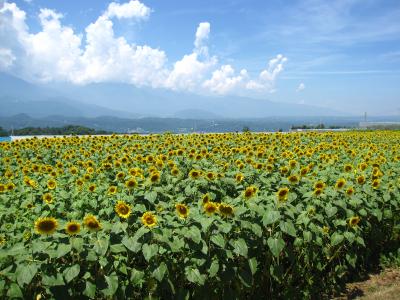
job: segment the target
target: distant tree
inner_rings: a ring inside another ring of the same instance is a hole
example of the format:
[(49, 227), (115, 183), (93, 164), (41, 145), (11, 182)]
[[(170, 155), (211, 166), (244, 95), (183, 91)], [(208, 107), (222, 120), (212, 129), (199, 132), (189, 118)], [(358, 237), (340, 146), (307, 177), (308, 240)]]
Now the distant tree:
[(250, 128), (248, 126), (244, 126), (242, 130), (243, 133), (247, 133), (250, 132)]
[(44, 128), (36, 127), (29, 127), (18, 129), (14, 131), (14, 135), (87, 135), (108, 134), (112, 133), (102, 130), (97, 130), (89, 128), (83, 126), (69, 125), (62, 127), (48, 127)]
[(1, 137), (8, 136), (9, 136), (8, 132), (6, 131), (1, 127), (0, 128), (0, 135)]

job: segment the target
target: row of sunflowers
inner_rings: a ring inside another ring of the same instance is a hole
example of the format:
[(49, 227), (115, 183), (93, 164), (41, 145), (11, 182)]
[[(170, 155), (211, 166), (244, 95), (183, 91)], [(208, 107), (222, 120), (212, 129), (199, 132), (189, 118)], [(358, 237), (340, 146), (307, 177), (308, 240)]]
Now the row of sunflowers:
[(244, 133), (172, 135), (121, 135), (28, 139), (0, 144), (0, 298), (6, 298), (141, 299), (145, 298), (174, 299), (262, 299), (266, 297), (303, 298), (321, 297), (330, 293), (342, 283), (372, 264), (386, 248), (399, 243), (400, 195), (400, 131), (320, 133), (313, 132), (284, 134)]

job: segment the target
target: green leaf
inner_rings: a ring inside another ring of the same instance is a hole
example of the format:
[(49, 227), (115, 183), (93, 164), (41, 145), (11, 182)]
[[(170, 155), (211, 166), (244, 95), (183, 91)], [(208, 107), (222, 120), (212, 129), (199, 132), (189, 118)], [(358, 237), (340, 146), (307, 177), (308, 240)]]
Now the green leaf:
[(72, 248), (76, 249), (79, 253), (80, 252), (83, 250), (83, 238), (77, 237), (72, 237), (70, 240), (70, 241)]
[(154, 244), (151, 245), (145, 244), (142, 247), (142, 251), (145, 259), (148, 263), (149, 262), (151, 258), (157, 254), (158, 250), (158, 245)]
[(272, 253), (275, 257), (279, 257), (279, 256), (285, 245), (285, 243), (282, 238), (278, 237), (269, 237), (267, 241), (267, 243)]
[(309, 231), (304, 231), (303, 234), (304, 241), (309, 242), (311, 242), (312, 238), (312, 233)]
[(226, 247), (225, 246), (225, 241), (222, 235), (220, 234), (215, 234), (217, 235), (213, 235), (210, 239), (210, 241), (217, 245), (218, 246), (222, 248)]
[(53, 286), (58, 286), (65, 285), (65, 283), (63, 279), (62, 274), (58, 273), (57, 274), (56, 276), (50, 276), (42, 275), (42, 284), (46, 286), (52, 287)]
[(200, 221), (200, 223), (202, 227), (203, 231), (207, 231), (208, 227), (209, 228), (213, 221), (213, 218), (202, 218)]
[(144, 196), (145, 199), (153, 203), (154, 203), (157, 197), (157, 192), (153, 191), (146, 193)]
[(35, 241), (36, 242), (32, 242), (32, 252), (36, 253), (39, 252), (43, 252), (48, 249), (51, 245), (51, 242)]
[(247, 257), (248, 252), (248, 248), (246, 243), (244, 239), (240, 238), (240, 239), (232, 241), (231, 240), (231, 244), (234, 248), (233, 251), (237, 254), (242, 256)]
[(350, 232), (345, 232), (344, 235), (347, 240), (351, 243), (353, 243), (355, 239), (355, 237), (354, 233)]
[(332, 206), (329, 204), (325, 207), (325, 211), (328, 217), (329, 218), (333, 217), (336, 214), (338, 210), (336, 207)]
[(215, 276), (218, 272), (219, 268), (219, 263), (217, 259), (214, 259), (211, 264), (208, 271), (209, 273), (209, 277), (211, 278)]
[(280, 226), (281, 230), (291, 236), (296, 237), (296, 230), (292, 222), (291, 221), (287, 221), (285, 222), (280, 222)]
[(254, 256), (253, 258), (249, 259), (249, 265), (252, 275), (254, 275), (256, 273), (258, 264), (257, 260)]
[(7, 292), (7, 295), (10, 299), (15, 298), (23, 298), (23, 295), (21, 290), (19, 286), (15, 283), (11, 283), (11, 284)]
[(200, 243), (202, 239), (201, 236), (201, 232), (198, 228), (194, 226), (195, 227), (191, 227), (189, 231), (187, 232), (187, 236), (191, 238), (196, 244), (198, 244)]
[(331, 245), (334, 246), (338, 245), (339, 244), (344, 240), (344, 236), (340, 234), (336, 233), (334, 233), (331, 237)]
[(139, 249), (140, 251), (142, 245), (134, 238), (125, 236), (124, 237), (121, 242), (126, 248), (135, 253), (139, 252)]
[(80, 272), (80, 265), (76, 264), (74, 266), (66, 268), (63, 272), (64, 278), (66, 281), (66, 283), (68, 283), (78, 276)]
[(200, 274), (199, 270), (197, 268), (191, 267), (187, 267), (185, 270), (185, 272), (187, 280), (191, 282), (199, 285), (203, 285), (205, 281), (205, 275)]
[(110, 249), (112, 253), (117, 253), (126, 252), (126, 247), (125, 249), (124, 245), (120, 244), (115, 244), (110, 246)]
[(366, 246), (364, 242), (364, 239), (361, 237), (356, 237), (356, 239), (355, 239), (357, 243), (365, 247)]
[(88, 281), (86, 281), (86, 287), (83, 293), (86, 296), (92, 299), (94, 299), (96, 295), (96, 285)]
[(167, 267), (165, 263), (163, 261), (153, 272), (153, 277), (157, 279), (160, 283), (164, 277), (165, 274), (167, 270)]
[(262, 221), (264, 226), (266, 226), (274, 223), (278, 221), (281, 217), (280, 212), (278, 211), (267, 211), (267, 212), (263, 217)]
[(136, 269), (132, 269), (131, 274), (130, 280), (133, 285), (137, 286), (141, 286), (144, 281), (143, 279), (145, 275), (145, 273)]
[(102, 290), (105, 296), (113, 296), (117, 290), (118, 288), (118, 276), (114, 274), (110, 276), (105, 276), (105, 280), (106, 280), (108, 286), (106, 289)]
[(57, 258), (58, 258), (62, 257), (71, 252), (72, 248), (73, 247), (69, 244), (59, 244), (59, 246), (58, 246), (56, 254), (57, 254)]
[(133, 237), (134, 239), (138, 241), (143, 235), (149, 232), (149, 229), (145, 227), (140, 227), (136, 232)]
[(32, 280), (33, 278), (36, 274), (38, 270), (38, 267), (35, 265), (32, 264), (28, 265), (19, 265), (16, 271), (17, 277), (17, 281), (19, 286), (23, 288), (24, 284), (29, 284)]
[(106, 253), (108, 249), (109, 243), (109, 239), (107, 238), (101, 238), (96, 240), (93, 248), (96, 253), (101, 256), (105, 256)]

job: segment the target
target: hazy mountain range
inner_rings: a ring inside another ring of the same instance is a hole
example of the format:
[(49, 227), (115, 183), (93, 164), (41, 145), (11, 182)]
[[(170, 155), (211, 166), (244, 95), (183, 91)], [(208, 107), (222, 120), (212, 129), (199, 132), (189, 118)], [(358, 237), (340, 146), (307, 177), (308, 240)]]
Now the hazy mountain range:
[(170, 117), (188, 119), (256, 118), (261, 118), (275, 116), (343, 116), (343, 113), (325, 108), (305, 105), (286, 103), (279, 103), (266, 100), (229, 96), (224, 97), (206, 96), (175, 92), (161, 89), (139, 88), (129, 84), (113, 83), (101, 83), (82, 86), (64, 83), (40, 84), (31, 83), (4, 73), (0, 73), (0, 116), (7, 117), (22, 113), (36, 118), (56, 115), (70, 117), (88, 117), (111, 116), (123, 118), (160, 117)]

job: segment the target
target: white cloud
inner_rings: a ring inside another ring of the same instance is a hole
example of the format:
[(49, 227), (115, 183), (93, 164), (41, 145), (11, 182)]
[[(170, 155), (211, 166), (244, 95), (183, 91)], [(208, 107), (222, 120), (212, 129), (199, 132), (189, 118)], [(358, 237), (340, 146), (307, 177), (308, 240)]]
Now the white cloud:
[(63, 14), (46, 8), (40, 10), (39, 17), (41, 28), (37, 33), (31, 33), (26, 23), (26, 14), (13, 3), (4, 2), (0, 9), (0, 68), (27, 79), (43, 81), (65, 81), (77, 84), (85, 84), (93, 82), (123, 82), (141, 86), (159, 87), (201, 93), (225, 94), (252, 91), (259, 93), (274, 91), (276, 79), (281, 72), (287, 59), (282, 55), (278, 55), (269, 61), (268, 67), (260, 72), (258, 78), (252, 79), (244, 68), (238, 74), (231, 65), (219, 65), (217, 57), (209, 54), (208, 42), (210, 34), (210, 22), (199, 23), (194, 36), (194, 50), (168, 67), (166, 54), (163, 50), (128, 42), (123, 36), (116, 36), (113, 28), (115, 19), (132, 18), (139, 20), (146, 19), (152, 10), (137, 0), (133, 0), (123, 4), (112, 2), (104, 13), (95, 21), (87, 26), (83, 33), (76, 33), (73, 28), (62, 24)]
[(212, 74), (212, 78), (203, 82), (203, 86), (208, 89), (212, 92), (222, 95), (227, 94), (231, 92), (240, 87), (243, 82), (248, 76), (247, 71), (243, 69), (239, 75), (235, 76), (235, 71), (231, 65), (224, 65), (219, 69), (215, 70)]
[(4, 70), (8, 69), (12, 65), (16, 58), (13, 54), (11, 50), (9, 49), (4, 48), (0, 48), (0, 70)]
[(304, 90), (305, 88), (305, 84), (304, 83), (300, 83), (296, 90), (296, 92), (300, 92)]
[(110, 3), (104, 15), (109, 18), (115, 17), (119, 19), (125, 18), (129, 18), (146, 19), (150, 14), (151, 10), (141, 2), (137, 0), (132, 0), (127, 3), (121, 4), (114, 2)]
[(182, 59), (176, 62), (167, 79), (165, 83), (165, 86), (174, 90), (182, 90), (197, 91), (201, 88), (201, 84), (204, 80), (205, 76), (217, 65), (217, 57), (209, 57), (208, 48), (206, 42), (208, 38), (210, 30), (210, 24), (205, 22), (198, 24), (195, 36), (195, 48), (191, 54), (184, 55)]
[(208, 55), (207, 51), (207, 47), (203, 44), (205, 44), (209, 37), (210, 31), (210, 23), (206, 22), (203, 22), (199, 24), (197, 29), (196, 32), (194, 44), (196, 49), (200, 52), (205, 51)]

